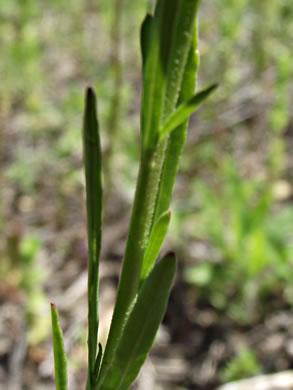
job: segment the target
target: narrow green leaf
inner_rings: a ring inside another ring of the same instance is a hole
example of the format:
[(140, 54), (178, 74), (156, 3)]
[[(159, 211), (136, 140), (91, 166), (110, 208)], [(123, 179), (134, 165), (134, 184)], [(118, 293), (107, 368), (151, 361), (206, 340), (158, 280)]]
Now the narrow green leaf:
[[(168, 142), (160, 182), (160, 187), (158, 193), (156, 204), (156, 209), (154, 219), (155, 222), (161, 214), (168, 209), (176, 177), (180, 158), (186, 137), (187, 134), (188, 120), (172, 132), (168, 138)], [(197, 48), (198, 44), (197, 29), (197, 23), (195, 23), (192, 42), (184, 72), (179, 99), (179, 104), (189, 99), (193, 96), (197, 78), (197, 73), (199, 65), (200, 59), (199, 53)]]
[(172, 113), (167, 119), (163, 125), (160, 130), (160, 140), (164, 139), (168, 135), (176, 128), (189, 119), (190, 115), (196, 111), (199, 107), (207, 98), (217, 87), (217, 84), (212, 84), (212, 85), (202, 90), (196, 94), (189, 100), (179, 105), (175, 112)]
[(144, 56), (144, 81), (142, 101), (141, 124), (142, 138), (144, 149), (153, 149), (157, 141), (163, 108), (166, 83), (166, 73), (168, 58), (167, 54), (170, 50), (171, 42), (170, 36), (172, 30), (174, 17), (176, 12), (176, 6), (174, 1), (169, 2), (168, 8), (168, 0), (157, 1), (151, 29), (148, 29), (150, 33), (147, 38), (149, 42), (147, 46), (148, 55), (146, 56), (145, 44), (142, 45)]
[(143, 68), (145, 65), (146, 59), (148, 54), (151, 40), (151, 32), (153, 16), (151, 14), (147, 14), (141, 26), (140, 39), (142, 58)]
[(102, 358), (103, 351), (101, 343), (99, 343), (98, 347), (99, 349), (95, 364), (94, 369), (94, 381), (96, 384), (98, 377), (99, 371)]
[(65, 353), (64, 349), (63, 336), (62, 331), (59, 324), (59, 319), (55, 304), (51, 302), (51, 316), (52, 328), (53, 342), (54, 360), (55, 370), (56, 390), (67, 390), (67, 362)]
[(136, 377), (147, 356), (148, 353), (154, 341), (156, 333), (165, 313), (170, 292), (174, 280), (176, 269), (176, 260), (174, 254), (169, 254), (160, 261), (154, 268), (145, 281), (133, 309), (130, 314), (122, 335), (112, 363), (107, 376), (97, 389), (110, 390), (127, 390)]
[(83, 132), (84, 158), (85, 169), (86, 189), (87, 223), (88, 225), (88, 304), (89, 308), (88, 315), (89, 330), (88, 339), (88, 345), (89, 353), (88, 357), (89, 363), (89, 370), (88, 381), (93, 381), (94, 368), (97, 352), (98, 322), (98, 299), (99, 277), (99, 263), (101, 243), (102, 200), (102, 182), (101, 151), (99, 135), (99, 127), (97, 119), (96, 106), (96, 100), (94, 92), (90, 87), (86, 93), (86, 97)]
[(144, 258), (143, 260), (141, 273), (140, 280), (140, 287), (151, 270), (158, 256), (163, 243), (166, 236), (171, 215), (171, 211), (169, 210), (161, 215), (155, 224), (152, 230), (147, 248), (145, 252)]
[[(182, 7), (177, 17), (176, 30), (175, 38), (179, 41), (178, 45), (173, 48), (169, 66), (167, 88), (165, 102), (163, 119), (166, 120), (175, 110), (178, 104), (190, 99), (194, 93), (199, 62), (199, 53), (197, 49), (198, 44), (196, 15), (199, 3), (198, 0), (191, 1), (187, 0), (180, 3)], [(161, 143), (166, 145), (163, 164), (156, 200), (156, 204), (153, 222), (154, 223), (157, 219), (169, 206), (181, 154), (186, 137), (187, 131), (188, 121), (186, 121), (171, 133), (170, 137), (166, 137)], [(185, 29), (181, 29), (185, 20), (189, 20)], [(184, 36), (180, 38), (182, 31)], [(184, 45), (184, 37), (186, 41)]]
[(192, 39), (192, 33), (199, 0), (159, 0), (156, 4), (155, 14), (153, 18), (148, 50), (148, 55), (145, 62), (144, 71), (144, 87), (143, 92), (141, 121), (143, 145), (146, 150), (152, 150), (155, 146), (158, 140), (160, 126), (162, 121), (171, 114), (176, 105), (183, 75)]
[[(200, 0), (182, 0), (172, 1), (167, 0), (167, 8), (170, 2), (176, 4), (176, 16), (171, 30), (172, 36), (172, 46), (168, 54), (168, 65), (167, 82), (164, 104), (164, 108), (161, 125), (171, 114), (175, 109), (177, 105), (187, 62), (189, 57), (190, 49), (193, 44), (195, 23), (197, 12)], [(167, 40), (170, 40), (170, 36), (168, 36)]]

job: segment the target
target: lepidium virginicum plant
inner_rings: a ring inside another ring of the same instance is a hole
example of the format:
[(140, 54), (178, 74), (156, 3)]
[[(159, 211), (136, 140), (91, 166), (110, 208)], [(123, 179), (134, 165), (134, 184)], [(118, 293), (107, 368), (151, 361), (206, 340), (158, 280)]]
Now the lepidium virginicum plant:
[[(128, 390), (135, 379), (147, 356), (165, 312), (176, 269), (175, 254), (169, 253), (155, 264), (166, 234), (171, 214), (168, 209), (181, 153), (185, 139), (189, 117), (217, 86), (213, 85), (194, 95), (199, 59), (197, 48), (197, 29), (196, 16), (200, 0), (158, 0), (153, 15), (147, 14), (141, 28), (141, 46), (143, 70), (143, 92), (141, 114), (141, 127), (140, 164), (127, 241), (113, 315), (105, 350), (98, 342), (99, 264), (102, 230), (101, 226), (102, 214), (102, 170), (99, 128), (96, 111), (96, 101), (94, 92), (90, 87), (86, 93), (83, 136), (86, 185), (86, 198), (88, 229), (88, 372), (86, 390)], [(56, 384), (56, 390), (67, 390), (66, 358), (56, 308), (51, 304)]]

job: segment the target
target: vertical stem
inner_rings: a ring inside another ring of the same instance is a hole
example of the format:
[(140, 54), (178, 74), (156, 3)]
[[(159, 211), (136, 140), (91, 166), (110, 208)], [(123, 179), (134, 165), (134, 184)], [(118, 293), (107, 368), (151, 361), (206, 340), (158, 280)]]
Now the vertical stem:
[(103, 386), (103, 382), (108, 373), (126, 321), (130, 312), (137, 293), (143, 257), (148, 242), (153, 220), (165, 155), (167, 141), (158, 142), (158, 133), (162, 121), (170, 115), (176, 105), (187, 59), (193, 37), (192, 33), (198, 4), (198, 0), (185, 0), (168, 2), (168, 0), (158, 1), (153, 23), (149, 57), (145, 70), (142, 115), (142, 146), (140, 167), (126, 248), (122, 268), (114, 312), (98, 382), (95, 388), (101, 390)]
[(125, 314), (129, 311), (135, 298), (137, 292), (143, 256), (147, 245), (150, 232), (161, 173), (166, 143), (164, 142), (157, 146), (155, 150), (141, 159), (140, 169), (137, 184), (135, 198), (132, 213), (130, 226), (120, 279), (116, 302), (106, 348), (99, 380), (99, 385), (106, 376), (113, 355), (122, 330), (121, 323), (121, 319), (127, 319)]

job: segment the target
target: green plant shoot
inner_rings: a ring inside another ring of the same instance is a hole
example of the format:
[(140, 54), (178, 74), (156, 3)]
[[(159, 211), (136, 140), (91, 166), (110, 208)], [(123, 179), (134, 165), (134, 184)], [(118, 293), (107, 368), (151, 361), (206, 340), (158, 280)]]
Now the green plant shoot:
[(59, 319), (55, 304), (51, 303), (51, 318), (52, 324), (53, 344), (54, 360), (55, 366), (55, 370), (56, 390), (67, 390), (67, 361), (64, 349), (63, 338), (62, 331), (59, 324)]
[[(197, 27), (196, 18), (199, 0), (157, 0), (154, 15), (148, 14), (143, 22), (141, 32), (141, 43), (143, 78), (143, 90), (141, 114), (141, 148), (140, 164), (129, 230), (111, 326), (104, 352), (98, 341), (98, 323), (99, 264), (102, 230), (102, 171), (101, 152), (95, 95), (92, 89), (87, 89), (83, 131), (86, 186), (86, 198), (88, 229), (88, 321), (89, 327), (88, 344), (88, 374), (86, 390), (128, 390), (135, 379), (149, 352), (165, 312), (171, 288), (175, 278), (176, 266), (175, 256), (171, 253), (155, 264), (166, 236), (171, 214), (168, 210), (178, 167), (179, 160), (185, 140), (189, 117), (211, 93), (217, 85), (211, 86), (194, 95), (199, 59), (197, 47)], [(66, 369), (60, 362), (64, 352), (61, 348), (62, 336), (54, 316), (53, 330), (57, 353), (56, 354), (59, 384), (61, 375)], [(56, 387), (63, 390), (67, 387)]]

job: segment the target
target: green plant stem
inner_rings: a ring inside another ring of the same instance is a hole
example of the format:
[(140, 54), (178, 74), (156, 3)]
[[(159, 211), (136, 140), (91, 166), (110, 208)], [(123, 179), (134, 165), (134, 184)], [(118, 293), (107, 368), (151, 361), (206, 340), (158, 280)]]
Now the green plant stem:
[[(166, 119), (175, 109), (186, 63), (193, 39), (194, 21), (198, 5), (198, 0), (183, 0), (169, 4), (166, 0), (161, 0), (155, 12), (153, 40), (148, 50), (155, 50), (145, 69), (145, 78), (152, 77), (151, 84), (145, 81), (144, 86), (142, 117), (142, 150), (140, 167), (129, 232), (113, 316), (98, 382), (96, 389), (102, 389), (101, 385), (107, 374), (126, 321), (136, 296), (139, 284), (142, 262), (154, 220), (154, 214), (159, 191), (159, 186), (163, 168), (168, 138), (158, 143), (158, 137), (161, 121)], [(155, 68), (158, 72), (158, 77), (152, 75)], [(165, 43), (170, 48), (165, 52)], [(171, 14), (167, 11), (170, 4)]]
[(130, 226), (121, 275), (113, 317), (103, 361), (99, 382), (101, 383), (107, 374), (107, 368), (109, 366), (117, 345), (117, 341), (122, 333), (121, 318), (127, 319), (127, 314), (135, 299), (139, 283), (142, 261), (149, 237), (152, 223), (154, 210), (162, 167), (166, 142), (158, 145), (154, 151), (141, 159), (140, 171), (139, 172), (135, 197)]

